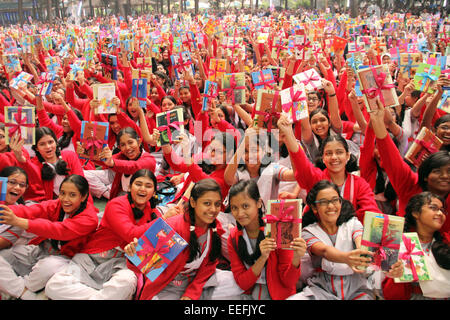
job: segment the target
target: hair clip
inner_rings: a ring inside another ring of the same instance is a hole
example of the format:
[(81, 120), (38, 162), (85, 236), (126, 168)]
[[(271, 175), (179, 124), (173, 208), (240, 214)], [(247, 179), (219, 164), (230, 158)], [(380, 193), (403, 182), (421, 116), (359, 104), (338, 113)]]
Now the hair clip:
[(190, 227), (190, 232), (195, 231), (195, 225), (193, 226), (192, 224)]

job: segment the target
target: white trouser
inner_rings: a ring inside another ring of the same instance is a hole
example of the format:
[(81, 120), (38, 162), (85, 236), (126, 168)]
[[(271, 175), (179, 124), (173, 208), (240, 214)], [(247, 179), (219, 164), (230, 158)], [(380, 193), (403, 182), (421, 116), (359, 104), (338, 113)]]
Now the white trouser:
[(53, 300), (130, 300), (135, 292), (137, 284), (137, 278), (133, 271), (126, 269), (119, 270), (112, 275), (111, 279), (103, 284), (103, 288), (99, 290), (90, 287), (80, 282), (80, 278), (76, 276), (79, 271), (79, 265), (71, 264), (63, 270), (54, 275), (48, 282), (45, 289), (45, 292), (48, 297)]
[(111, 170), (83, 170), (85, 177), (89, 183), (90, 191), (91, 195), (97, 198), (101, 198), (103, 196), (108, 199), (109, 199), (111, 187), (113, 182), (115, 173)]

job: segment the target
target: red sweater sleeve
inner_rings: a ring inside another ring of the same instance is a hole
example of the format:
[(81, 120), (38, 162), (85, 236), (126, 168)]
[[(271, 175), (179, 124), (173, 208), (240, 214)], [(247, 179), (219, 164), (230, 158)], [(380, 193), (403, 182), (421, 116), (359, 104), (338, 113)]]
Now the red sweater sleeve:
[[(293, 171), (295, 171), (295, 176), (299, 186), (307, 190), (307, 191), (311, 190), (314, 185), (320, 180), (324, 179), (324, 175), (321, 169), (313, 166), (313, 165), (306, 156), (300, 145), (299, 150), (295, 153), (289, 152), (293, 164), (298, 169)], [(298, 168), (302, 168), (301, 170)]]
[(84, 105), (88, 99), (80, 99), (75, 97), (74, 92), (74, 87), (72, 86), (68, 86), (66, 89), (66, 101), (73, 107), (81, 111)]
[(202, 110), (202, 106), (200, 92), (197, 85), (195, 84), (189, 84), (191, 96), (192, 111), (194, 115), (196, 115)]
[(55, 134), (57, 138), (61, 137), (63, 133), (63, 127), (57, 124), (49, 118), (46, 110), (44, 109), (43, 109), (36, 112), (39, 122), (40, 127), (47, 127), (52, 130)]
[(111, 169), (116, 172), (126, 174), (134, 174), (137, 170), (142, 169), (148, 169), (153, 171), (155, 170), (156, 162), (153, 156), (147, 153), (141, 156), (137, 161), (135, 160), (132, 161), (119, 159), (119, 155), (121, 155), (121, 152), (113, 156), (115, 165)]
[(395, 284), (394, 279), (387, 277), (383, 280), (382, 285), (382, 287), (383, 295), (386, 300), (408, 300), (411, 298), (412, 292), (412, 287), (411, 283), (396, 283)]
[(367, 126), (366, 132), (363, 145), (361, 146), (360, 153), (360, 159), (359, 163), (360, 169), (360, 176), (366, 180), (369, 184), (373, 191), (375, 187), (377, 171), (376, 162), (373, 154), (375, 146), (375, 135), (373, 129), (369, 126)]

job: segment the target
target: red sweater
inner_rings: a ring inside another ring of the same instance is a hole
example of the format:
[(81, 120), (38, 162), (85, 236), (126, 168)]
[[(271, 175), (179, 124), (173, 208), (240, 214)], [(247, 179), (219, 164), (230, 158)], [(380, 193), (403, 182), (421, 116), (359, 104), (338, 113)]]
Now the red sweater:
[[(144, 215), (137, 221), (135, 220), (130, 203), (129, 202), (126, 195), (109, 200), (108, 202), (99, 227), (96, 232), (90, 235), (84, 247), (81, 251), (88, 254), (103, 252), (119, 246), (123, 249), (123, 248), (135, 238), (140, 238), (150, 226), (151, 222), (151, 215), (152, 211), (149, 202), (144, 210)], [(157, 216), (161, 216), (159, 210), (154, 210)]]
[[(269, 294), (273, 300), (283, 300), (296, 293), (296, 284), (300, 276), (300, 265), (297, 269), (292, 265), (293, 251), (289, 250), (278, 249), (275, 251), (270, 253), (266, 266), (266, 278)], [(228, 247), (230, 258), (231, 268), (235, 279), (240, 288), (245, 291), (246, 294), (250, 294), (252, 289), (259, 277), (255, 276), (251, 268), (248, 269), (240, 259), (237, 252), (238, 240), (238, 230), (235, 226), (231, 231), (228, 240)]]
[(95, 208), (88, 202), (85, 210), (74, 216), (72, 215), (62, 221), (57, 221), (61, 210), (61, 204), (59, 199), (55, 200), (50, 200), (29, 206), (19, 205), (9, 206), (18, 217), (29, 219), (29, 227), (27, 231), (37, 235), (38, 237), (32, 240), (29, 244), (38, 244), (47, 239), (51, 239), (67, 241), (61, 248), (61, 254), (71, 257), (79, 251), (89, 234), (95, 231), (98, 224), (97, 214)]
[[(169, 284), (180, 272), (182, 272), (189, 258), (189, 251), (187, 248), (180, 253), (157, 279), (153, 282), (147, 281), (144, 286), (140, 299), (145, 300), (150, 300)], [(195, 300), (199, 299), (202, 293), (204, 284), (214, 274), (218, 260), (211, 262), (209, 256), (212, 247), (211, 245), (208, 253), (197, 271), (195, 276), (191, 283), (187, 287), (183, 295)], [(166, 221), (179, 235), (189, 243), (190, 237), (190, 224), (188, 214), (180, 214), (168, 218)], [(197, 227), (195, 231), (198, 237), (208, 231)], [(218, 220), (216, 220), (218, 234), (222, 235), (224, 232)]]

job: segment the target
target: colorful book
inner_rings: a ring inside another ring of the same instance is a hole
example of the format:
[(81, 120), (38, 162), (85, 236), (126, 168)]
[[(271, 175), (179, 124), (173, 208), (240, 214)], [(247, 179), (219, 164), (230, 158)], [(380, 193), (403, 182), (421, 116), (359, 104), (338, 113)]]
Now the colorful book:
[(10, 81), (10, 85), (12, 88), (19, 89), (19, 88), (27, 85), (33, 78), (34, 77), (30, 74), (26, 72), (22, 71), (14, 78)]
[(289, 39), (282, 38), (278, 37), (275, 37), (273, 43), (272, 48), (271, 55), (273, 59), (283, 59), (287, 54), (288, 56), (288, 51)]
[(168, 225), (162, 218), (158, 218), (149, 228), (138, 241), (138, 245), (136, 247), (136, 254), (132, 256), (126, 255), (127, 258), (151, 281), (155, 281), (170, 264), (188, 245), (187, 241), (185, 240)]
[(144, 109), (147, 107), (147, 79), (132, 79), (132, 97), (133, 97), (137, 98), (139, 102), (139, 106)]
[(96, 110), (96, 114), (105, 114), (116, 113), (117, 111), (116, 107), (113, 105), (112, 100), (116, 95), (116, 89), (114, 83), (102, 83), (100, 84), (95, 84), (91, 87), (93, 87), (93, 98), (100, 101), (100, 104)]
[(228, 100), (232, 105), (237, 104), (245, 104), (245, 73), (240, 73), (224, 74), (222, 80), (222, 91), (225, 92), (227, 102)]
[(432, 131), (425, 127), (422, 127), (416, 138), (412, 143), (405, 155), (405, 159), (412, 163), (417, 169), (423, 161), (430, 155), (435, 152), (439, 151), (443, 143), (443, 141), (436, 136)]
[(35, 125), (36, 121), (35, 114), (35, 107), (9, 106), (5, 106), (5, 134), (6, 144), (9, 145), (11, 137), (15, 135), (18, 132), (21, 137), (24, 141), (25, 145), (35, 145)]
[(274, 77), (275, 83), (278, 84), (278, 87), (281, 88), (283, 87), (285, 76), (286, 70), (287, 69), (283, 67), (269, 66), (269, 70), (270, 68)]
[(108, 77), (112, 80), (117, 80), (117, 74), (118, 70), (117, 57), (113, 55), (102, 53), (101, 56), (101, 63), (104, 77)]
[(267, 212), (264, 218), (266, 224), (264, 232), (266, 237), (269, 237), (276, 240), (277, 248), (286, 249), (290, 249), (291, 242), (301, 234), (302, 222), (301, 218), (302, 216), (302, 199), (290, 199), (288, 200), (268, 200), (267, 207)]
[(422, 58), (421, 53), (414, 53), (408, 52), (410, 53), (400, 53), (400, 63), (399, 67), (400, 67), (399, 73), (405, 78), (413, 78), (417, 70), (417, 69), (422, 62)]
[(171, 55), (171, 60), (175, 71), (175, 75), (177, 80), (181, 80), (184, 74), (187, 73), (193, 76), (195, 72), (193, 64), (190, 56), (190, 52), (188, 51), (183, 51), (176, 55)]
[(221, 59), (212, 58), (210, 61), (209, 67), (208, 80), (216, 82), (222, 81), (221, 80), (226, 71), (226, 59)]
[(440, 66), (427, 64), (422, 62), (419, 66), (414, 76), (415, 89), (423, 92), (427, 92), (431, 94), (434, 93), (432, 86), (438, 79), (441, 73), (441, 69)]
[(293, 76), (293, 80), (298, 84), (304, 84), (307, 91), (316, 91), (323, 88), (321, 77), (315, 69), (309, 69), (309, 70), (299, 73)]
[[(399, 250), (403, 232), (404, 222), (404, 217), (383, 214), (366, 211), (363, 224), (364, 228), (361, 243), (361, 249), (375, 253), (373, 257), (372, 264), (377, 268), (379, 268), (384, 271), (389, 271), (392, 265), (398, 261)], [(359, 267), (359, 269), (364, 270), (364, 267)]]
[(5, 66), (7, 74), (8, 73), (22, 72), (22, 68), (19, 59), (17, 55), (9, 54), (5, 55), (3, 55), (3, 63)]
[(8, 178), (6, 177), (0, 177), (0, 201), (5, 201), (6, 197), (7, 188), (7, 184)]
[(450, 87), (449, 89), (445, 89), (445, 90), (439, 103), (438, 108), (446, 112), (446, 113), (450, 113), (450, 98), (449, 100), (450, 94)]
[(163, 112), (156, 114), (156, 124), (157, 128), (160, 132), (160, 138), (157, 143), (157, 146), (172, 144), (175, 139), (176, 141), (183, 132), (184, 134), (184, 122), (183, 111), (180, 107), (166, 112)]
[(53, 83), (54, 77), (55, 79), (55, 74), (50, 72), (42, 72), (41, 75), (39, 82), (37, 84), (37, 94), (41, 96), (48, 95), (52, 92)]
[(303, 84), (296, 84), (289, 88), (280, 91), (280, 94), (282, 106), (282, 114), (286, 115), (291, 123), (295, 122), (301, 119), (306, 118), (309, 116), (307, 104), (307, 99), (306, 92), (305, 88)]
[(45, 57), (45, 63), (48, 71), (51, 72), (55, 73), (57, 72), (60, 65), (58, 58), (59, 57), (53, 56), (47, 56), (49, 57)]
[(211, 100), (217, 97), (218, 93), (218, 84), (215, 82), (207, 80), (205, 80), (205, 87), (203, 97), (202, 106), (202, 110), (204, 111), (208, 111), (208, 106), (211, 102)]
[(103, 160), (98, 156), (107, 145), (109, 129), (109, 122), (82, 121), (81, 132), (81, 137), (80, 141), (84, 152), (78, 156), (83, 159), (98, 160), (96, 161)]
[(397, 283), (424, 281), (428, 281), (432, 279), (427, 262), (426, 264), (425, 254), (423, 250), (417, 232), (411, 232), (409, 233), (404, 233), (402, 238), (403, 240), (400, 245), (399, 257), (403, 262), (404, 269), (403, 274), (400, 278), (394, 278), (394, 282)]
[(274, 89), (275, 85), (276, 85), (274, 77), (271, 69), (267, 68), (269, 69), (264, 69), (259, 71), (255, 71), (251, 73), (251, 75), (255, 90), (256, 89)]
[(257, 100), (253, 108), (252, 114), (253, 122), (253, 126), (257, 128), (267, 128), (268, 131), (271, 131), (272, 127), (276, 128), (277, 122), (279, 118), (282, 111), (281, 102), (281, 98), (278, 91), (274, 90), (260, 89), (257, 92)]

